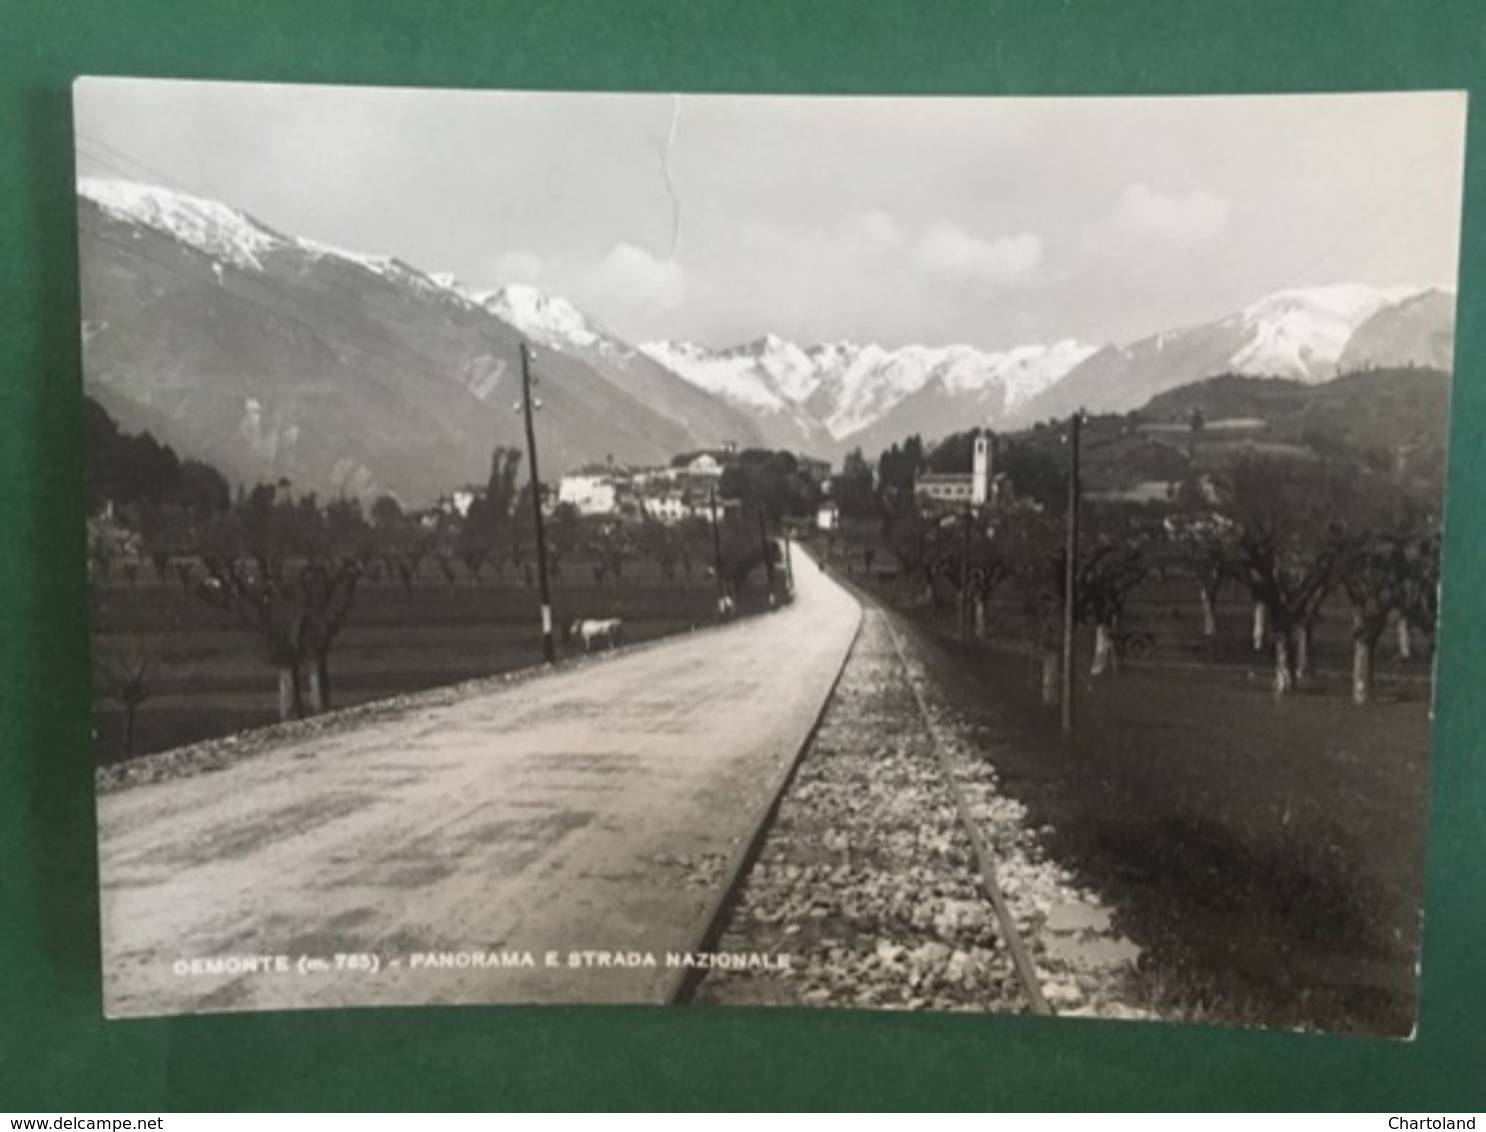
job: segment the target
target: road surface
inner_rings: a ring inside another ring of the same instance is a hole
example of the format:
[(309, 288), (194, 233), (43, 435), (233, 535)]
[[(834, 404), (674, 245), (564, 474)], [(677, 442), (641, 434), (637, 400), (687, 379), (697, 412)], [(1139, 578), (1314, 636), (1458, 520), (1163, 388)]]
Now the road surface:
[(109, 1016), (374, 1004), (663, 1001), (679, 972), (667, 960), (698, 944), (732, 862), (809, 736), (851, 646), (862, 616), (858, 603), (802, 555), (795, 556), (797, 600), (781, 611), (570, 667), (455, 702), (285, 742), (220, 772), (147, 785), (99, 798), (105, 1008)]

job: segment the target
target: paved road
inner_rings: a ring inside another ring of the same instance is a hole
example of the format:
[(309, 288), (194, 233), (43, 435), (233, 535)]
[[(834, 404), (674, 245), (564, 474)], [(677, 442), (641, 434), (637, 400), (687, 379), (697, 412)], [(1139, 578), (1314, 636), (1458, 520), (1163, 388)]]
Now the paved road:
[[(223, 771), (105, 795), (99, 805), (106, 1010), (111, 1016), (368, 1004), (662, 1000), (676, 975), (665, 955), (694, 945), (705, 925), (727, 864), (782, 780), (823, 707), (861, 620), (859, 604), (801, 555), (796, 557), (797, 601), (780, 612), (597, 660), (453, 703), (338, 732), (298, 738)], [(648, 956), (657, 966), (614, 966)]]

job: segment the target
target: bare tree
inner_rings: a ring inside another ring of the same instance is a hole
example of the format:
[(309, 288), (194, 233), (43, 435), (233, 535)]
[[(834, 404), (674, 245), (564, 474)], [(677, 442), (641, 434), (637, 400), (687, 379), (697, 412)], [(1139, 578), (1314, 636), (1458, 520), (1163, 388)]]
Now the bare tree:
[(153, 677), (160, 658), (160, 642), (156, 638), (137, 635), (130, 635), (120, 638), (95, 638), (93, 649), (95, 687), (101, 694), (118, 702), (124, 710), (124, 732), (118, 757), (125, 761), (133, 756), (137, 714), (140, 707), (151, 698)]
[(1274, 690), (1279, 696), (1293, 692), (1305, 670), (1300, 663), (1300, 649), (1310, 661), (1309, 635), (1323, 603), (1341, 581), (1346, 558), (1345, 528), (1340, 518), (1353, 513), (1355, 493), (1354, 473), (1342, 468), (1310, 460), (1249, 458), (1237, 461), (1230, 470), (1226, 486), (1225, 516), (1234, 523), (1231, 569), (1265, 611), (1274, 649)]
[(301, 717), (305, 709), (305, 666), (309, 664), (310, 707), (317, 712), (329, 706), (329, 653), (350, 611), (362, 567), (358, 556), (359, 510), (334, 504), (323, 513), (311, 495), (295, 502), (273, 485), (259, 485), (228, 513), (213, 521), (205, 535), (202, 563), (207, 575), (196, 591), (204, 602), (227, 611), (257, 633), (269, 661), (278, 671), (279, 716), (283, 721)]
[(1222, 516), (1210, 511), (1183, 512), (1168, 517), (1164, 524), (1168, 536), (1177, 547), (1198, 585), (1204, 637), (1216, 637), (1218, 630), (1217, 607), (1223, 583), (1231, 577), (1233, 526)]
[(1061, 525), (1049, 516), (1025, 511), (998, 524), (997, 539), (1002, 545), (1020, 601), (1029, 641), (1040, 660), (1041, 701), (1044, 707), (1057, 707), (1061, 701), (1062, 675), (1061, 637), (1063, 621), (1066, 549), (1063, 543)]
[(1081, 621), (1092, 622), (1095, 627), (1095, 648), (1090, 672), (1095, 676), (1118, 671), (1119, 656), (1115, 643), (1115, 632), (1129, 595), (1145, 578), (1147, 571), (1146, 555), (1139, 546), (1104, 542), (1081, 555), (1076, 578), (1077, 610)]
[(1352, 700), (1362, 706), (1371, 700), (1375, 650), (1391, 613), (1401, 608), (1408, 571), (1406, 559), (1406, 540), (1391, 536), (1372, 536), (1355, 539), (1349, 549), (1343, 569), (1343, 583), (1352, 607), (1353, 629)]

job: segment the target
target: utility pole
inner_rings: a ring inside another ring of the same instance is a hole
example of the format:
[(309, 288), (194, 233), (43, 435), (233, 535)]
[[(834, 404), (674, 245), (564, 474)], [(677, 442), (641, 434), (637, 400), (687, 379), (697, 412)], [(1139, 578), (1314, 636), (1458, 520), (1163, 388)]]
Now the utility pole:
[(1074, 413), (1070, 419), (1067, 518), (1067, 539), (1065, 553), (1064, 604), (1062, 662), (1061, 731), (1065, 739), (1071, 738), (1074, 724), (1074, 680), (1080, 488), (1079, 476), (1082, 410)]
[(970, 574), (969, 554), (971, 541), (972, 509), (967, 507), (963, 517), (961, 537), (959, 601), (957, 609), (959, 638), (963, 643), (967, 636), (968, 595)]
[(714, 570), (716, 578), (719, 599), (725, 598), (726, 594), (723, 575), (720, 536), (715, 485), (709, 485), (709, 507), (711, 518), (714, 555)]
[(765, 517), (762, 505), (757, 510), (758, 524), (764, 563), (768, 591), (772, 596), (774, 589), (774, 578), (775, 574), (770, 545), (767, 534)]
[(530, 353), (528, 345), (523, 341), (520, 346), (522, 389), (522, 406), (530, 471), (540, 593), (543, 654), (547, 664), (555, 663), (556, 657), (541, 497), (542, 493), (532, 411), (541, 405), (534, 405), (531, 393)]

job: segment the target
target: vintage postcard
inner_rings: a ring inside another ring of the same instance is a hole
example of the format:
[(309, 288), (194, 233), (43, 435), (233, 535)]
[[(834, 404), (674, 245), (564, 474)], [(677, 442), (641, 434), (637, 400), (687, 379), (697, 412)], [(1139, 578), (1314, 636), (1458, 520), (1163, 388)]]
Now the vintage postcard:
[(1408, 1036), (1415, 1025), (1442, 507), (1460, 232), (1466, 97), (1454, 92), (1175, 98), (864, 98), (485, 92), (84, 79), (75, 88), (86, 473), (105, 1010), (111, 1016), (403, 1004), (690, 1003), (1057, 1014)]

